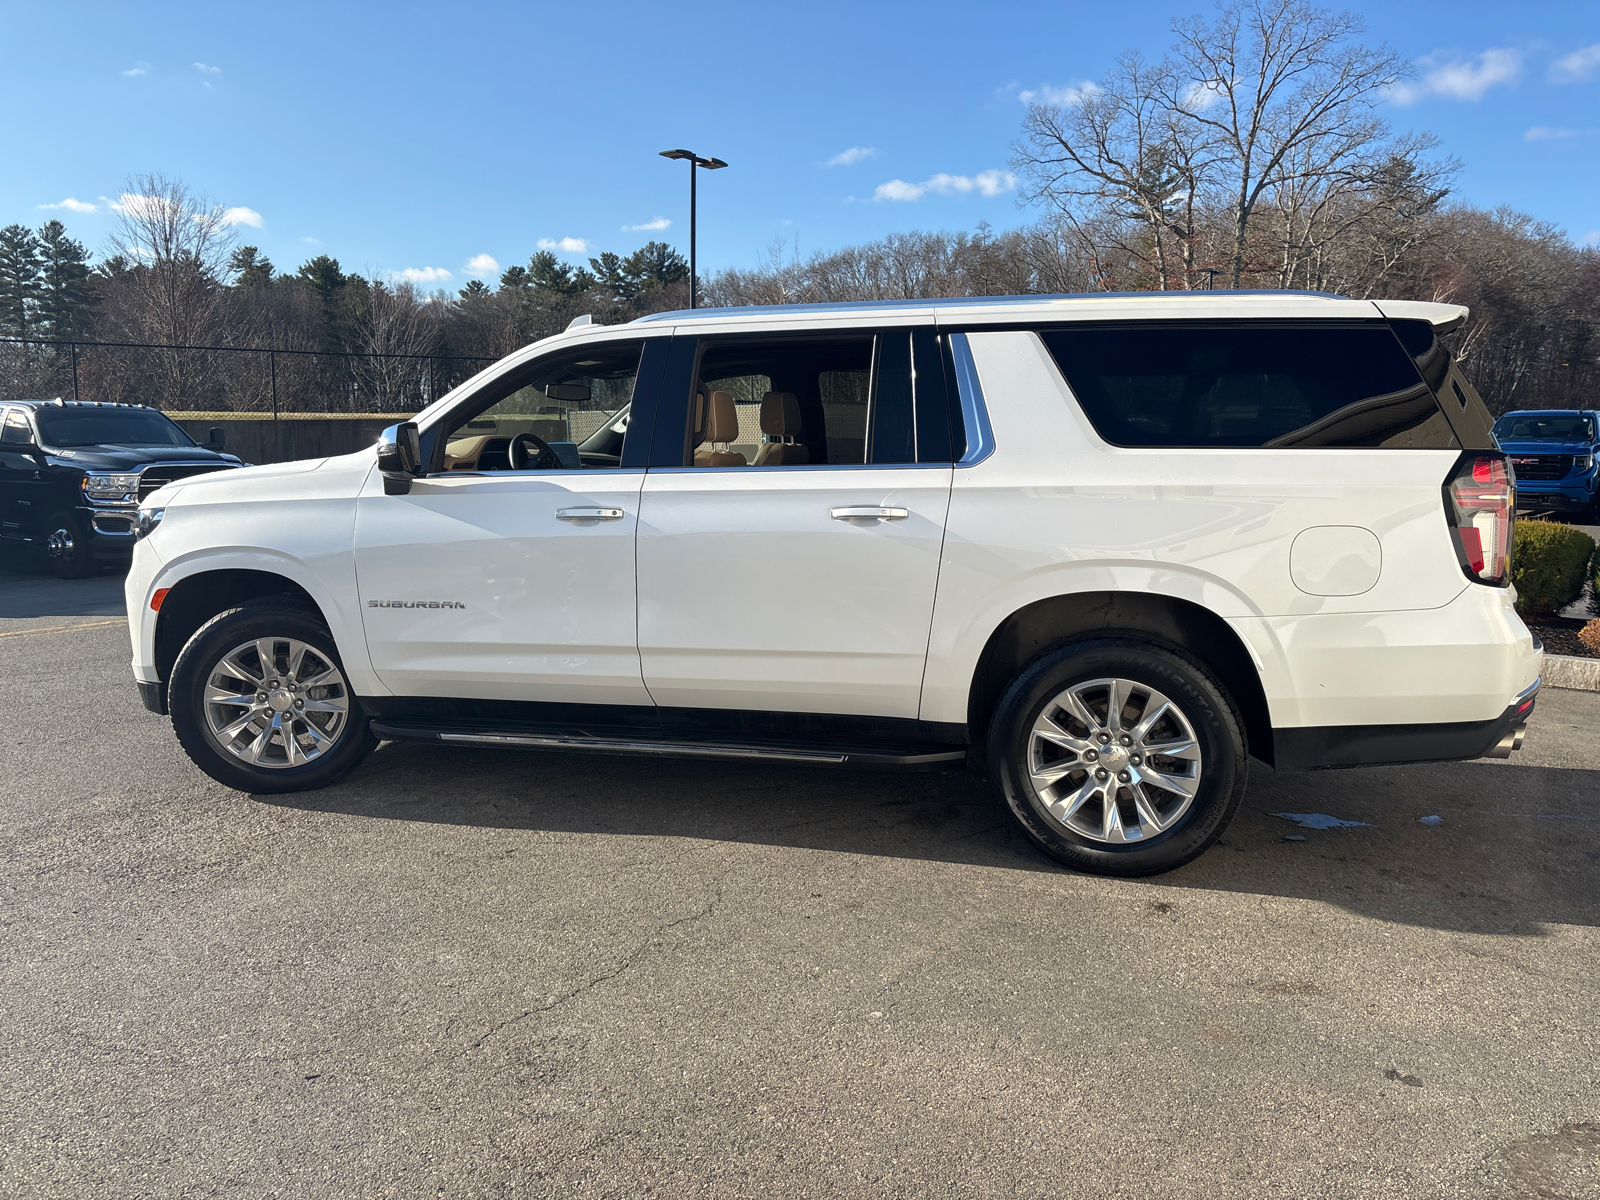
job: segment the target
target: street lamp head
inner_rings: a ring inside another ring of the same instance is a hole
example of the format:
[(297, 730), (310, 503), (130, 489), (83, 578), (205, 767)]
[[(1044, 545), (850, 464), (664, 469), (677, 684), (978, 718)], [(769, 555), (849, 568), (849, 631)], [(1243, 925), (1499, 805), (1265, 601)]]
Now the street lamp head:
[(660, 156), (675, 160), (681, 160), (686, 159), (693, 160), (696, 156), (690, 151), (683, 149), (675, 149), (661, 152)]
[(727, 167), (728, 163), (716, 158), (696, 159), (696, 162), (699, 167), (706, 169), (717, 169)]

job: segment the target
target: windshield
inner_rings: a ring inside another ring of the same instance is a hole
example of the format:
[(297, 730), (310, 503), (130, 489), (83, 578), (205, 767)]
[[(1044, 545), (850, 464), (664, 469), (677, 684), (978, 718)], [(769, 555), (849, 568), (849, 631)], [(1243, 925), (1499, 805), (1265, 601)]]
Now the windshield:
[(1588, 417), (1574, 414), (1556, 415), (1544, 415), (1528, 413), (1512, 413), (1500, 418), (1493, 429), (1498, 440), (1520, 440), (1591, 443), (1595, 441), (1593, 421)]
[(90, 446), (99, 444), (123, 446), (192, 446), (196, 444), (171, 420), (155, 410), (135, 408), (104, 408), (43, 406), (35, 411), (41, 442), (54, 447)]

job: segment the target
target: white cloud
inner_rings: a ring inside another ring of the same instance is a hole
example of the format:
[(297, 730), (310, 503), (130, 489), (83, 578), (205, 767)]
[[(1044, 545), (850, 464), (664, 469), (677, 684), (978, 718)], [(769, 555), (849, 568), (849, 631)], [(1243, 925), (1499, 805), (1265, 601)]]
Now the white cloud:
[(1557, 84), (1566, 84), (1586, 81), (1595, 75), (1600, 66), (1600, 42), (1559, 58), (1550, 67), (1547, 76), (1549, 82)]
[(221, 67), (210, 66), (196, 61), (192, 66), (197, 70), (206, 74), (218, 75), (222, 73)]
[(1584, 235), (1580, 240), (1579, 245), (1585, 247), (1600, 247), (1600, 230), (1594, 230)]
[(1577, 131), (1572, 129), (1540, 126), (1528, 128), (1524, 135), (1524, 140), (1528, 142), (1561, 140), (1577, 136)]
[(446, 269), (437, 267), (426, 267), (422, 268), (408, 268), (398, 271), (389, 271), (388, 275), (391, 282), (420, 284), (444, 282), (453, 278), (452, 273)]
[(227, 208), (222, 215), (220, 223), (227, 226), (246, 225), (257, 228), (263, 227), (263, 219), (261, 214), (247, 207), (240, 206)]
[(142, 218), (158, 215), (163, 202), (159, 198), (128, 193), (123, 193), (117, 199), (101, 198), (111, 209), (119, 214), (135, 218)]
[(1181, 100), (1182, 107), (1188, 112), (1203, 112), (1223, 101), (1224, 93), (1218, 81), (1208, 81), (1190, 83), (1184, 90)]
[(1094, 82), (1086, 80), (1078, 83), (1060, 87), (1046, 83), (1037, 88), (1018, 91), (1017, 96), (1018, 101), (1027, 105), (1037, 104), (1072, 107), (1102, 93), (1103, 89)]
[(1420, 81), (1399, 83), (1390, 90), (1390, 98), (1400, 105), (1410, 105), (1430, 96), (1437, 96), (1464, 101), (1478, 101), (1492, 86), (1515, 86), (1522, 74), (1522, 52), (1511, 48), (1488, 49), (1478, 55), (1476, 61), (1456, 58), (1444, 63), (1438, 55), (1426, 56), (1416, 61), (1423, 74)]
[(465, 267), (465, 273), (473, 277), (482, 278), (497, 274), (500, 270), (500, 265), (494, 257), (485, 253), (473, 256), (468, 261)]
[(992, 169), (970, 176), (939, 173), (918, 184), (896, 179), (878, 186), (872, 198), (877, 201), (915, 202), (928, 193), (944, 195), (969, 193), (975, 191), (986, 197), (998, 196), (1014, 187), (1016, 180), (1012, 172)]
[(134, 78), (148, 74), (151, 65), (145, 62), (140, 61), (136, 63), (135, 67), (121, 72), (124, 77)]
[(311, 245), (321, 245), (324, 243), (319, 239), (308, 236), (302, 236), (299, 240), (304, 243)]
[(829, 159), (826, 163), (826, 167), (849, 166), (878, 156), (878, 151), (873, 147), (852, 146)]
[(92, 203), (80, 201), (71, 196), (58, 203), (46, 204), (35, 206), (40, 209), (51, 210), (64, 210), (76, 213), (85, 214), (93, 213), (98, 211), (98, 206)]
[(546, 238), (539, 239), (536, 244), (539, 249), (546, 250), (558, 250), (564, 253), (574, 254), (583, 253), (587, 250), (587, 244), (584, 239), (569, 237), (564, 237), (558, 240)]
[(647, 222), (633, 225), (626, 225), (620, 228), (624, 231), (632, 232), (649, 231), (661, 231), (667, 229), (672, 223), (668, 218), (658, 216)]

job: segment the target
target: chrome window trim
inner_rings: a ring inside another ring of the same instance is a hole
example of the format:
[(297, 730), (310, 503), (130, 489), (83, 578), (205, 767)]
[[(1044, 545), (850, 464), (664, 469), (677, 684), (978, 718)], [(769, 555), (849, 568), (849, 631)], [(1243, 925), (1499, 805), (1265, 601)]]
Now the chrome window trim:
[(789, 473), (831, 471), (876, 470), (880, 471), (901, 470), (950, 469), (953, 464), (949, 462), (920, 462), (916, 463), (824, 463), (810, 464), (723, 466), (696, 466), (650, 467), (649, 474), (705, 474), (709, 472), (768, 473)]
[(961, 467), (973, 466), (985, 460), (993, 453), (995, 446), (985, 401), (966, 333), (956, 332), (948, 335), (967, 445), (963, 456), (955, 465)]
[(458, 470), (433, 472), (416, 477), (419, 482), (458, 478), (484, 478), (579, 477), (587, 478), (605, 476), (645, 474), (645, 467), (602, 468), (556, 468), (541, 470)]

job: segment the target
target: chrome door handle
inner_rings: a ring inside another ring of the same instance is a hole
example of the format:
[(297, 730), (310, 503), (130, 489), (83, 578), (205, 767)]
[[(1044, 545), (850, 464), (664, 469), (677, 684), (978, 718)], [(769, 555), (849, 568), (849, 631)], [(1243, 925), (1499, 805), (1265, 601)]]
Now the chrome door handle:
[(831, 517), (836, 520), (871, 519), (894, 520), (906, 519), (910, 514), (908, 509), (903, 507), (869, 506), (839, 506), (831, 509)]
[(614, 520), (622, 518), (625, 514), (623, 509), (591, 506), (558, 509), (555, 514), (558, 519), (566, 521), (595, 520)]

